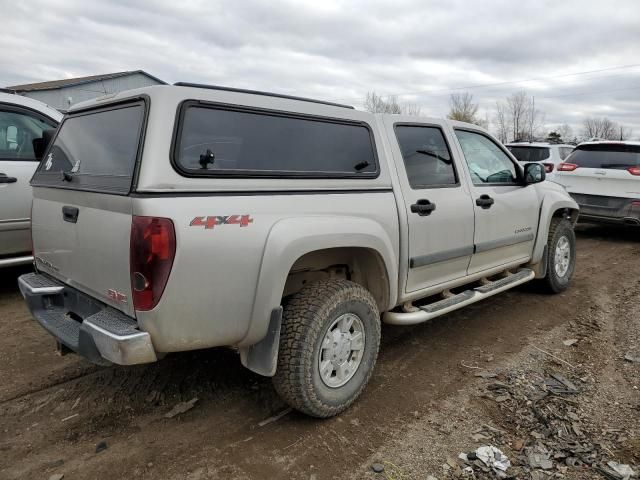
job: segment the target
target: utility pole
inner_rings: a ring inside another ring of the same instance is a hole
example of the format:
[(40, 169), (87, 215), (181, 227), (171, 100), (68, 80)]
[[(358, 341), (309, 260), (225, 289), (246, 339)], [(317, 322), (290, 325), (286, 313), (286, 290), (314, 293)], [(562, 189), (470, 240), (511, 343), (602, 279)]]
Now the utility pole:
[(535, 118), (535, 96), (532, 96), (532, 106), (530, 124), (530, 142), (534, 140), (533, 135), (533, 130)]

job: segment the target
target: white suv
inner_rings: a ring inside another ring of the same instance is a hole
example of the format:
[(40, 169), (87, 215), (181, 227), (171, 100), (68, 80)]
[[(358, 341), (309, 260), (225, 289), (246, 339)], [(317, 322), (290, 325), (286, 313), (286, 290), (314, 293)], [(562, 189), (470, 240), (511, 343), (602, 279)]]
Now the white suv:
[(32, 199), (32, 189), (29, 182), (37, 166), (44, 148), (43, 132), (55, 128), (63, 117), (60, 112), (39, 101), (8, 93), (0, 93), (0, 267), (31, 263), (34, 259), (31, 255), (30, 226), (30, 214)]
[(555, 182), (562, 184), (580, 206), (580, 219), (589, 221), (635, 225), (640, 225), (640, 142), (604, 141), (595, 141), (580, 143), (571, 155), (558, 167)]
[(541, 162), (545, 167), (546, 174), (548, 180), (554, 180), (557, 165), (563, 162), (566, 158), (574, 149), (574, 145), (562, 144), (555, 144), (539, 142), (514, 142), (505, 145), (518, 160), (523, 163), (532, 162)]

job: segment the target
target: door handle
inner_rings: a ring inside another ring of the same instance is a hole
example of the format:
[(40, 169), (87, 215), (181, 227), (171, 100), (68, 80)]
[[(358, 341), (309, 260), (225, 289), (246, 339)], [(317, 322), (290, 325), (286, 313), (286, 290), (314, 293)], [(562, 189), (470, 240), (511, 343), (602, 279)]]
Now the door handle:
[(0, 173), (0, 183), (15, 183), (17, 182), (17, 178), (15, 177), (10, 177), (3, 173)]
[(62, 207), (63, 219), (64, 221), (72, 223), (77, 223), (77, 222), (79, 211), (78, 207), (64, 206)]
[(420, 199), (414, 204), (412, 204), (410, 208), (412, 213), (416, 213), (421, 216), (427, 216), (431, 214), (436, 208), (435, 204), (426, 199)]
[(489, 209), (495, 202), (493, 198), (486, 194), (482, 194), (479, 198), (476, 199), (476, 205), (477, 205), (484, 209)]

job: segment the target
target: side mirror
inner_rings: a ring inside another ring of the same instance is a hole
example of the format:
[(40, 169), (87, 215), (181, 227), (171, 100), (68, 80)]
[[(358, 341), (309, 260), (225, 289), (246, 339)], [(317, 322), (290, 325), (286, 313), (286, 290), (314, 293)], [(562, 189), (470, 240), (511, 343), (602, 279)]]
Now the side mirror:
[(55, 132), (55, 129), (47, 129), (42, 131), (42, 137), (33, 139), (32, 142), (34, 153), (37, 160), (41, 160)]
[(538, 183), (544, 181), (546, 177), (546, 173), (544, 165), (540, 163), (527, 163), (524, 167), (524, 184), (527, 185)]

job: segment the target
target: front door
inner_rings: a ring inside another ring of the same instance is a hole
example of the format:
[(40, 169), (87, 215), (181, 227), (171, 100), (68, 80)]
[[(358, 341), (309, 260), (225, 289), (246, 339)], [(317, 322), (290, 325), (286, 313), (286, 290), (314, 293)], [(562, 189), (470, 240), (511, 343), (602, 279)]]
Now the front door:
[(456, 128), (455, 133), (467, 165), (467, 172), (470, 176), (473, 205), (475, 216), (475, 232), (474, 236), (475, 252), (469, 265), (468, 273), (472, 274), (518, 261), (525, 262), (531, 257), (539, 218), (539, 203), (535, 186), (523, 186), (521, 180), (521, 170), (501, 146), (482, 131)]
[(473, 252), (473, 209), (467, 185), (459, 178), (460, 165), (457, 165), (445, 136), (443, 126), (439, 124), (402, 123), (387, 117), (387, 131), (394, 131), (397, 139), (390, 139), (406, 208), (408, 231), (408, 250), (409, 263), (407, 273), (406, 293), (413, 292), (465, 276), (468, 264)]

